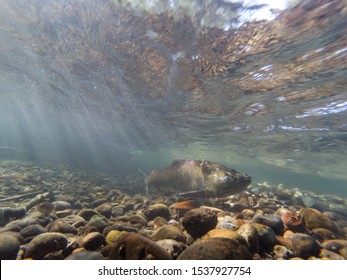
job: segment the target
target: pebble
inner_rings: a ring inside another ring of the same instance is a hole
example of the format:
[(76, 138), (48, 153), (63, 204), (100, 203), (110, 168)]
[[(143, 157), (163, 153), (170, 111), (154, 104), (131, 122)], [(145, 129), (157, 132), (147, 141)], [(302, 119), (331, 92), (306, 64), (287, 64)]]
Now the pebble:
[(141, 226), (145, 226), (147, 225), (147, 221), (146, 218), (141, 215), (137, 214), (133, 215), (129, 217), (129, 222), (132, 224), (140, 224)]
[(9, 234), (3, 233), (1, 234), (0, 235), (0, 259), (3, 260), (15, 260), (17, 256), (17, 254), (20, 248), (20, 243), (18, 240), (18, 239), (11, 235)]
[(136, 233), (130, 233), (130, 232), (121, 236), (117, 241), (112, 247), (109, 258), (113, 260), (151, 260), (149, 259), (158, 260), (168, 260), (172, 259), (171, 255), (162, 247), (155, 242), (148, 239)]
[(296, 255), (293, 252), (286, 247), (281, 245), (275, 245), (272, 253), (273, 257), (278, 260), (283, 259), (288, 259), (293, 257)]
[(69, 233), (75, 234), (75, 236), (78, 232), (76, 228), (65, 221), (66, 220), (61, 219), (57, 219), (48, 225), (48, 231), (51, 232)]
[(252, 259), (252, 254), (248, 250), (248, 249), (236, 241), (226, 238), (212, 238), (208, 239), (200, 240), (191, 245), (186, 249), (182, 253), (177, 259), (180, 260), (248, 260)]
[(293, 251), (297, 256), (301, 258), (306, 259), (312, 256), (318, 257), (320, 252), (321, 247), (316, 240), (309, 235), (301, 233), (294, 233), (290, 238), (292, 245)]
[(111, 218), (112, 214), (112, 205), (109, 203), (104, 203), (100, 205), (95, 208), (95, 211), (100, 214), (106, 217), (107, 218)]
[(315, 209), (311, 208), (301, 208), (299, 212), (303, 217), (305, 221), (306, 227), (310, 229), (317, 228), (319, 227), (328, 229), (334, 232), (334, 233), (338, 233), (339, 231), (337, 226), (335, 222), (334, 222), (326, 216), (324, 215), (319, 211)]
[(319, 256), (324, 259), (335, 260), (345, 260), (345, 258), (341, 255), (332, 251), (328, 250), (323, 248), (324, 249), (321, 249)]
[(80, 216), (87, 221), (89, 221), (93, 216), (98, 214), (97, 212), (91, 209), (83, 209), (76, 214), (79, 216)]
[(177, 227), (170, 225), (166, 225), (157, 229), (150, 237), (151, 240), (158, 241), (164, 239), (172, 239), (178, 242), (183, 242), (184, 244), (187, 240), (187, 239), (180, 229), (179, 231), (179, 229)]
[(171, 209), (175, 209), (178, 215), (178, 217), (182, 217), (184, 214), (190, 210), (201, 207), (200, 206), (200, 205), (197, 201), (193, 200), (184, 200), (186, 201), (181, 201), (173, 204), (168, 208)]
[(146, 215), (147, 220), (153, 220), (154, 218), (159, 216), (164, 218), (168, 220), (171, 218), (169, 209), (166, 205), (159, 203), (158, 204), (154, 204), (147, 207), (147, 208), (144, 212), (145, 217)]
[(157, 240), (157, 244), (164, 248), (167, 252), (171, 255), (172, 259), (177, 259), (177, 258), (188, 246), (185, 244), (181, 242), (177, 242), (176, 240), (170, 239), (163, 239), (158, 241)]
[(181, 220), (183, 226), (187, 231), (193, 238), (198, 238), (205, 234), (210, 230), (216, 227), (218, 221), (217, 216), (215, 213), (208, 209), (202, 208), (197, 208), (189, 211), (185, 214)]
[(244, 237), (248, 245), (249, 250), (253, 253), (256, 252), (258, 252), (259, 248), (259, 236), (258, 232), (254, 226), (250, 223), (246, 223), (242, 225), (241, 225), (237, 231), (238, 234)]
[(104, 259), (103, 255), (98, 252), (85, 250), (86, 251), (82, 251), (74, 253), (67, 257), (66, 260), (102, 260)]
[(107, 203), (107, 199), (105, 198), (101, 198), (94, 200), (92, 203), (92, 207), (96, 208), (97, 207), (103, 204), (106, 204)]
[(287, 211), (281, 215), (281, 219), (285, 227), (290, 230), (294, 232), (297, 232), (304, 233), (306, 229), (305, 225), (305, 221), (302, 215), (297, 211)]
[(98, 232), (94, 232), (87, 234), (82, 240), (81, 245), (87, 250), (96, 250), (106, 244), (105, 237), (105, 236)]
[(42, 233), (48, 232), (46, 231), (48, 230), (44, 227), (38, 224), (34, 224), (26, 227), (19, 231), (19, 232), (23, 238), (27, 239), (28, 238), (33, 238), (38, 235)]
[(58, 233), (53, 233), (47, 232), (49, 233), (43, 233), (35, 237), (29, 244), (25, 254), (25, 258), (39, 259), (43, 259), (43, 258), (46, 254), (54, 252), (65, 249), (68, 243), (67, 239), (64, 234)]
[(107, 244), (112, 244), (116, 243), (116, 242), (121, 235), (125, 233), (124, 231), (112, 230), (107, 233), (106, 238), (105, 240)]
[(333, 240), (328, 240), (323, 242), (322, 244), (323, 248), (334, 252), (339, 253), (339, 250), (345, 247), (347, 247), (347, 240), (341, 239), (331, 239)]
[(268, 226), (261, 224), (257, 223), (253, 223), (253, 227), (257, 230), (259, 238), (259, 246), (264, 249), (267, 250), (271, 249), (275, 244), (276, 242), (276, 235), (274, 231)]
[(311, 235), (316, 238), (319, 242), (323, 242), (323, 241), (332, 239), (336, 239), (336, 234), (333, 232), (325, 228), (313, 228), (312, 231)]
[(52, 202), (55, 211), (62, 211), (67, 209), (71, 209), (72, 207), (70, 203), (65, 201), (55, 201), (53, 202)]
[(255, 215), (252, 222), (262, 224), (268, 226), (274, 231), (276, 235), (283, 235), (284, 231), (284, 226), (282, 220), (278, 217), (274, 215)]
[(243, 236), (239, 234), (235, 231), (224, 229), (212, 229), (203, 236), (202, 239), (215, 238), (226, 238), (231, 239), (238, 242), (242, 245), (246, 247), (248, 247), (248, 243), (247, 242)]
[(102, 215), (98, 214), (95, 215), (91, 217), (86, 225), (87, 226), (93, 227), (97, 229), (97, 231), (102, 232), (103, 232), (104, 228), (106, 228), (109, 224), (108, 220)]

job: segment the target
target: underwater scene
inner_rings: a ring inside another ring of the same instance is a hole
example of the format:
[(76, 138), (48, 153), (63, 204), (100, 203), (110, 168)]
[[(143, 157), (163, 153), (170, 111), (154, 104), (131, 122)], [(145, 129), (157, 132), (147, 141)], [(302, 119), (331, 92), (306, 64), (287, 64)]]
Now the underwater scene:
[(25, 260), (213, 260), (347, 260), (347, 0), (103, 0), (1, 0), (0, 8), (0, 259)]

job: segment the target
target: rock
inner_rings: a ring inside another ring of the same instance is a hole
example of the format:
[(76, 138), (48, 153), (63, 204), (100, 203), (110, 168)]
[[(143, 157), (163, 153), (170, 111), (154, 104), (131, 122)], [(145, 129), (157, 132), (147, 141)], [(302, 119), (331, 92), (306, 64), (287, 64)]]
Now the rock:
[(91, 209), (83, 209), (77, 213), (77, 215), (82, 217), (83, 218), (87, 221), (89, 221), (93, 216), (98, 214), (97, 212)]
[(252, 259), (252, 256), (248, 249), (236, 241), (226, 238), (213, 238), (209, 239), (206, 239), (196, 242), (190, 246), (179, 255), (178, 260), (248, 260)]
[(341, 239), (331, 239), (333, 240), (328, 240), (323, 242), (322, 244), (323, 248), (334, 252), (337, 253), (339, 253), (339, 250), (345, 247), (347, 247), (347, 240)]
[(167, 239), (172, 239), (178, 241), (176, 242), (181, 242), (185, 243), (186, 242), (186, 238), (184, 234), (176, 227), (171, 225), (166, 225), (159, 228), (150, 236), (151, 240), (158, 241), (158, 240)]
[(221, 229), (232, 230), (236, 230), (237, 226), (234, 221), (225, 217), (225, 218), (218, 223), (216, 227)]
[(285, 227), (290, 230), (294, 232), (298, 232), (303, 233), (305, 232), (305, 221), (303, 216), (297, 211), (288, 211), (284, 213), (283, 213), (281, 217), (281, 219)]
[(104, 203), (95, 208), (95, 211), (100, 214), (106, 217), (106, 218), (110, 218), (112, 215), (112, 205), (109, 203)]
[(275, 245), (276, 241), (276, 235), (272, 229), (268, 226), (262, 224), (254, 223), (253, 224), (254, 228), (256, 229), (258, 233), (259, 245), (261, 249), (269, 250), (270, 249)]
[(197, 208), (189, 211), (183, 216), (182, 221), (182, 225), (193, 238), (198, 238), (205, 234), (210, 230), (216, 227), (218, 221), (217, 219), (217, 215), (210, 210), (208, 209), (201, 208)]
[(44, 227), (40, 225), (36, 224), (32, 225), (30, 225), (24, 228), (19, 232), (23, 238), (27, 239), (28, 238), (33, 238), (38, 235), (42, 233), (48, 232), (46, 231), (48, 230)]
[(131, 216), (130, 215), (129, 222), (132, 224), (140, 224), (142, 226), (146, 226), (147, 224), (147, 222), (146, 217), (145, 219), (142, 215), (136, 214)]
[(43, 258), (46, 254), (54, 252), (65, 249), (68, 243), (67, 239), (64, 234), (58, 233), (53, 233), (47, 232), (49, 233), (43, 233), (35, 237), (29, 244), (27, 250), (25, 254), (25, 258), (39, 259), (43, 259)]
[(103, 204), (107, 203), (107, 199), (105, 198), (101, 198), (94, 200), (92, 203), (92, 207), (96, 208), (97, 207)]
[(255, 213), (255, 211), (251, 209), (245, 209), (240, 212), (242, 213), (237, 214), (236, 217), (238, 219), (250, 220), (254, 217)]
[(321, 249), (319, 256), (324, 259), (335, 260), (345, 260), (345, 258), (339, 254), (329, 250), (322, 248), (324, 249)]
[(156, 229), (163, 226), (168, 224), (168, 221), (164, 218), (159, 216), (153, 219), (153, 225), (154, 229)]
[(272, 255), (276, 260), (287, 259), (294, 257), (295, 255), (292, 251), (287, 248), (287, 247), (279, 245), (275, 245), (273, 250)]
[(101, 247), (105, 245), (106, 243), (104, 235), (98, 232), (93, 232), (88, 234), (82, 239), (81, 246), (83, 247), (87, 250), (96, 250)]
[(103, 235), (105, 236), (112, 230), (124, 231), (129, 232), (138, 232), (138, 230), (130, 225), (131, 224), (120, 222), (115, 222), (110, 226), (106, 227), (103, 231)]
[(293, 251), (297, 256), (301, 258), (306, 259), (312, 256), (314, 256), (318, 257), (320, 252), (321, 246), (317, 243), (318, 242), (309, 235), (301, 233), (294, 233), (289, 239), (291, 240), (292, 244)]
[(40, 212), (47, 215), (52, 214), (55, 209), (55, 205), (54, 207), (53, 203), (47, 202), (43, 202), (36, 205), (36, 209)]
[(67, 233), (71, 233), (76, 235), (78, 233), (77, 229), (62, 219), (58, 219), (49, 224), (48, 229), (49, 232), (54, 232)]
[(342, 255), (347, 261), (347, 247), (344, 247), (339, 250), (339, 254)]
[(335, 212), (342, 215), (346, 217), (347, 215), (347, 205), (341, 204), (340, 204), (333, 203), (329, 204), (329, 210), (333, 212)]
[(127, 233), (123, 231), (113, 230), (112, 230), (108, 232), (106, 236), (106, 243), (109, 244), (114, 244), (122, 234)]
[(112, 216), (116, 217), (121, 216), (125, 214), (125, 207), (122, 205), (121, 205), (114, 207), (112, 210)]
[(67, 209), (60, 211), (56, 211), (55, 214), (58, 218), (63, 218), (68, 216), (72, 214), (73, 212), (73, 210), (71, 209)]
[(55, 211), (62, 211), (67, 209), (71, 209), (72, 207), (70, 203), (65, 201), (55, 201), (53, 202), (52, 202)]
[(200, 206), (198, 202), (194, 200), (184, 200), (186, 201), (181, 201), (173, 204), (168, 208), (171, 209), (175, 209), (178, 215), (178, 217), (182, 217), (184, 214), (190, 210), (197, 208), (201, 207)]
[(169, 209), (166, 205), (159, 203), (158, 204), (150, 205), (144, 212), (145, 217), (146, 215), (147, 220), (153, 220), (154, 218), (159, 216), (164, 218), (168, 220), (170, 219), (170, 213)]
[(90, 218), (87, 224), (85, 225), (88, 226), (93, 227), (97, 229), (100, 233), (103, 232), (104, 228), (106, 228), (109, 224), (108, 220), (102, 215), (98, 214)]
[(255, 227), (251, 224), (250, 223), (246, 223), (246, 224), (241, 225), (237, 231), (237, 233), (244, 237), (248, 245), (248, 249), (253, 253), (258, 252), (259, 250), (259, 236), (258, 232)]
[(11, 235), (5, 233), (1, 233), (0, 236), (0, 259), (3, 260), (15, 260), (17, 256), (17, 254), (20, 248), (20, 243), (18, 240), (18, 239)]
[(115, 260), (144, 260), (148, 259), (161, 260), (168, 260), (172, 259), (170, 254), (162, 247), (155, 242), (148, 239), (138, 234), (129, 232), (121, 236), (117, 241), (112, 247), (110, 254), (110, 259)]
[(82, 251), (75, 253), (74, 253), (67, 257), (66, 260), (102, 260), (104, 259), (103, 255), (98, 252), (85, 250), (86, 251)]
[(188, 246), (181, 242), (177, 242), (176, 240), (170, 239), (163, 239), (158, 241), (157, 240), (157, 244), (164, 248), (167, 252), (171, 255), (172, 259), (177, 259), (177, 258), (187, 247)]
[(310, 229), (321, 227), (322, 228), (326, 228), (336, 233), (339, 231), (337, 225), (330, 219), (319, 211), (315, 209), (311, 208), (303, 208), (298, 212), (304, 217), (305, 221), (306, 227)]
[(322, 242), (326, 240), (335, 239), (337, 238), (335, 233), (325, 228), (313, 228), (312, 230), (312, 234), (310, 234), (320, 242)]
[(246, 247), (248, 247), (248, 243), (247, 242), (243, 236), (234, 231), (223, 229), (212, 229), (203, 236), (202, 239), (215, 238), (226, 238), (231, 239), (238, 242), (242, 245)]
[(255, 215), (252, 222), (262, 224), (268, 226), (278, 235), (283, 235), (284, 231), (284, 226), (282, 221), (279, 217), (272, 215)]

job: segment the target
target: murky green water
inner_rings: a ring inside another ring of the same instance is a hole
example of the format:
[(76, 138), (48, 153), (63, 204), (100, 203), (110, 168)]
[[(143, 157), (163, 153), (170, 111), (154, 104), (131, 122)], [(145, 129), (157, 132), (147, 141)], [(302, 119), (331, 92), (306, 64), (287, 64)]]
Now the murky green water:
[(213, 160), (241, 170), (251, 175), (255, 181), (263, 181), (347, 196), (347, 132), (346, 53), (347, 9), (345, 1), (227, 1), (195, 1), (175, 0), (169, 1), (75, 1), (3, 0), (0, 5), (0, 158), (36, 161), (40, 163), (64, 164), (76, 168), (101, 171), (116, 176), (138, 175), (138, 168), (147, 171), (168, 165), (173, 158), (188, 158)]

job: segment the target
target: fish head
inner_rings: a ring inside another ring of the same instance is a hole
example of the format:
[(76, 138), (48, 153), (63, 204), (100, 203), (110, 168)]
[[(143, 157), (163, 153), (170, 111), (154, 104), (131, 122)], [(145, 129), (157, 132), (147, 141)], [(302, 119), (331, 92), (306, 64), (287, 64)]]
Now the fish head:
[(251, 183), (251, 177), (246, 174), (244, 174), (232, 169), (228, 170), (215, 170), (210, 173), (205, 180), (206, 184), (205, 183), (205, 187), (207, 194), (211, 197), (222, 197), (238, 193), (242, 191), (248, 187)]

